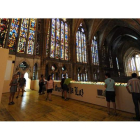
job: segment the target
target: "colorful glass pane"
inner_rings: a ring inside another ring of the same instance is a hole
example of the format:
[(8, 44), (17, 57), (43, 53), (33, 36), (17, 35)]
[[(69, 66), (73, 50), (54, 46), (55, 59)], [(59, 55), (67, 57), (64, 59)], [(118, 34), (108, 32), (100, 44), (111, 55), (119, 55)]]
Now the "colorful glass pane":
[(10, 52), (15, 52), (16, 50), (17, 39), (18, 35), (19, 25), (20, 19), (15, 18), (17, 19), (12, 19), (9, 33), (8, 43), (8, 47)]
[(78, 41), (79, 47), (78, 45), (79, 58), (80, 63), (81, 61), (81, 34), (79, 30), (78, 32), (78, 36), (79, 38), (78, 39), (79, 43)]
[(65, 25), (65, 60), (68, 60), (68, 26), (66, 22)]
[(77, 58), (77, 62), (79, 62), (79, 56), (78, 45), (79, 47), (78, 40), (78, 31), (76, 34), (76, 50)]
[(61, 21), (61, 58), (63, 61), (64, 57), (64, 23), (65, 22)]
[(55, 58), (58, 59), (60, 58), (60, 20), (58, 19), (56, 19), (56, 47), (55, 54)]
[(20, 32), (19, 43), (18, 44), (18, 48), (17, 52), (22, 53), (24, 53), (25, 52), (26, 42), (28, 30), (29, 19), (22, 19)]
[(84, 37), (82, 36), (84, 36), (82, 32), (81, 33), (81, 62), (84, 62)]
[(3, 47), (4, 49), (5, 45), (5, 41), (7, 34), (8, 27), (9, 23), (9, 19), (1, 18), (0, 19), (0, 47)]
[(96, 37), (94, 37), (94, 40), (93, 38), (91, 47), (92, 59), (92, 63), (95, 65), (99, 65), (98, 54), (98, 47), (96, 39)]
[(86, 53), (87, 53), (86, 50), (86, 39), (84, 31), (85, 30), (81, 27), (80, 26), (82, 26), (82, 22), (80, 25), (76, 34), (76, 48), (77, 62), (86, 63), (87, 62)]
[(87, 62), (86, 53), (86, 38), (84, 33), (84, 62), (86, 63)]
[(51, 58), (54, 58), (55, 44), (55, 19), (52, 19), (52, 23), (51, 36), (51, 42), (50, 55)]
[(29, 30), (29, 34), (28, 43), (27, 50), (27, 54), (32, 54), (33, 56), (35, 42), (35, 38), (36, 26), (36, 19), (30, 19)]

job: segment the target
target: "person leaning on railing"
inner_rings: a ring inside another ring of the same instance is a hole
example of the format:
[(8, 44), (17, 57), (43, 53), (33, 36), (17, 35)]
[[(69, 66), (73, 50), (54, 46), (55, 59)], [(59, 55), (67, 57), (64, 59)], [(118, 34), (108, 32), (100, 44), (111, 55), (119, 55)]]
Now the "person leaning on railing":
[(63, 85), (64, 95), (64, 99), (67, 100), (68, 100), (67, 97), (67, 93), (69, 89), (70, 81), (72, 81), (71, 77), (70, 77), (66, 79), (65, 80)]

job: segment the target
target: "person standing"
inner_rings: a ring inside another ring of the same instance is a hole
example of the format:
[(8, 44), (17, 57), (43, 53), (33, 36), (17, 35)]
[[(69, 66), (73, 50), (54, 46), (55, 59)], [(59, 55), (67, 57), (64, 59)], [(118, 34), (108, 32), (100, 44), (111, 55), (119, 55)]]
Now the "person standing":
[[(126, 87), (127, 91), (131, 94), (132, 94), (132, 97), (135, 108), (135, 113), (136, 117), (132, 118), (139, 121), (140, 121), (140, 114), (139, 110), (140, 96), (140, 81), (137, 77), (137, 74), (136, 73), (132, 73), (132, 79), (129, 80)], [(129, 87), (130, 85), (131, 89), (130, 91)]]
[(67, 93), (69, 89), (70, 81), (72, 80), (70, 76), (69, 78), (65, 79), (63, 86), (64, 94), (64, 99), (65, 101), (68, 100), (67, 97)]
[(42, 91), (44, 83), (44, 78), (42, 74), (41, 77), (39, 80), (39, 95), (42, 95), (41, 92), (42, 94)]
[(18, 98), (20, 92), (20, 88), (22, 90), (22, 94), (21, 97), (23, 97), (24, 88), (26, 84), (26, 79), (25, 79), (23, 74), (22, 74), (20, 79), (19, 77), (18, 84), (18, 95), (15, 97)]
[(61, 81), (60, 84), (61, 84), (62, 94), (62, 98), (64, 98), (64, 94), (63, 85), (66, 78), (66, 75), (62, 75), (64, 76)]
[(17, 91), (17, 86), (18, 84), (17, 79), (17, 75), (14, 75), (11, 81), (9, 87), (10, 85), (10, 90), (9, 103), (8, 105), (12, 105), (15, 104), (13, 100), (14, 100), (15, 91), (16, 93)]
[(52, 91), (54, 88), (54, 81), (52, 80), (52, 76), (50, 75), (49, 74), (48, 79), (46, 86), (47, 92), (47, 96), (46, 101), (49, 97), (49, 101), (52, 101), (51, 95)]
[(108, 111), (108, 115), (110, 115), (110, 100), (112, 102), (114, 110), (114, 115), (117, 115), (116, 110), (115, 95), (115, 81), (114, 80), (109, 77), (111, 77), (109, 73), (106, 73), (105, 76), (106, 79), (105, 80), (106, 96), (107, 105)]
[(42, 94), (45, 94), (47, 81), (44, 77), (44, 83), (42, 89)]

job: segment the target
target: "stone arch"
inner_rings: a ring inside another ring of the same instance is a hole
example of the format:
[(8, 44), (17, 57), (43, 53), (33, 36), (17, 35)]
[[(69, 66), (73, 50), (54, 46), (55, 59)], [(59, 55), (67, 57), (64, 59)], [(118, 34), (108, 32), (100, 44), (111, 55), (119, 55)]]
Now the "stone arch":
[(37, 65), (37, 71), (41, 70), (40, 69), (40, 65), (39, 61), (35, 61), (33, 64), (33, 68), (36, 63)]
[(124, 72), (127, 76), (127, 67), (129, 58), (132, 58), (134, 55), (139, 54), (140, 54), (140, 50), (139, 50), (135, 48), (132, 47), (128, 49), (125, 54), (123, 58)]
[[(21, 59), (15, 66), (15, 72), (13, 73), (22, 72), (20, 73), (25, 74), (27, 71), (28, 73), (28, 75), (31, 80), (32, 73), (31, 75), (31, 65), (29, 61), (25, 58), (26, 59)], [(19, 65), (23, 62), (26, 62), (29, 67), (25, 70), (22, 70), (20, 67), (19, 69)]]

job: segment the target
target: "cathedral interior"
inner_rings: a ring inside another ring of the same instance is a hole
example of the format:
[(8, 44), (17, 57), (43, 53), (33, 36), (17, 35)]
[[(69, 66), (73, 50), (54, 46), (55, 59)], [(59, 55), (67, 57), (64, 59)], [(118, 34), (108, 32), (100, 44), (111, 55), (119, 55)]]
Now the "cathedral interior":
[(71, 76), (73, 80), (78, 81), (104, 81), (104, 73), (109, 72), (112, 78), (117, 82), (127, 82), (131, 75), (131, 73), (136, 72), (139, 77), (140, 75), (140, 19), (73, 19), (61, 19), (55, 18), (57, 19), (29, 19), (21, 18), (23, 19), (15, 18), (10, 19), (0, 18), (0, 47), (9, 49), (9, 55), (15, 56), (14, 64), (13, 73), (23, 74), (28, 73), (29, 79), (33, 80), (37, 80), (42, 73), (47, 80), (47, 76), (51, 74), (54, 80), (60, 80), (65, 73), (67, 77)]
[[(139, 79), (140, 77), (140, 19), (102, 19), (74, 18), (75, 19), (66, 18), (0, 18), (0, 62), (2, 66), (0, 75), (0, 83), (4, 83), (0, 87), (0, 99), (1, 103), (0, 110), (0, 120), (17, 121), (62, 121), (83, 121), (87, 120), (92, 121), (127, 121), (132, 121), (132, 117), (134, 113), (134, 106), (131, 95), (126, 90), (127, 81), (131, 78), (131, 73), (137, 73)], [(116, 102), (119, 116), (108, 116), (107, 113), (105, 96), (103, 94), (104, 88), (105, 73), (110, 73), (115, 82)], [(14, 74), (21, 76), (22, 74), (26, 80), (26, 90), (23, 96), (18, 99), (15, 99), (15, 106), (8, 106), (8, 97), (10, 93), (9, 85)], [(38, 93), (39, 87), (39, 80), (42, 74), (43, 74), (46, 80), (50, 74), (51, 75), (55, 85), (52, 94), (53, 102), (49, 102), (45, 100), (45, 95), (40, 96)], [(70, 100), (66, 102), (61, 99), (61, 91), (60, 82), (64, 75), (72, 78), (68, 95)], [(7, 51), (7, 59), (3, 52)], [(3, 67), (3, 75), (2, 73), (2, 69)]]

